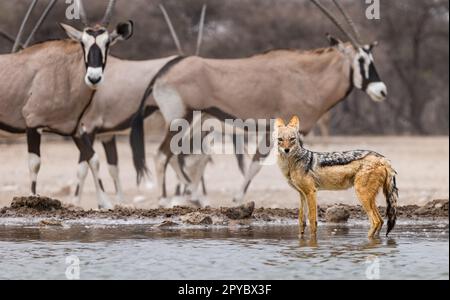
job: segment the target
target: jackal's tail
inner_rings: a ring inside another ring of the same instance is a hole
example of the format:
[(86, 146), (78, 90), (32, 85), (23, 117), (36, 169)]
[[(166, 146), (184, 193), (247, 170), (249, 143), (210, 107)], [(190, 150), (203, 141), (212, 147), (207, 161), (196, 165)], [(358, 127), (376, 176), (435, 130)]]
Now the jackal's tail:
[(394, 227), (396, 222), (397, 214), (398, 189), (396, 185), (396, 171), (389, 166), (387, 168), (387, 175), (383, 190), (384, 194), (386, 198), (387, 206), (386, 215), (388, 219), (386, 237), (390, 232)]

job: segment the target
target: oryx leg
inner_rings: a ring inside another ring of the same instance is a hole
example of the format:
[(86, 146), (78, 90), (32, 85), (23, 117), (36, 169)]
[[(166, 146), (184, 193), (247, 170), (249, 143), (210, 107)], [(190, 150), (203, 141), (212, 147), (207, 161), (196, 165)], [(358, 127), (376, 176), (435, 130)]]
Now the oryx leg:
[[(168, 130), (165, 137), (158, 150), (158, 152), (155, 158), (155, 168), (156, 174), (159, 190), (159, 195), (160, 201), (167, 198), (166, 177), (166, 173), (167, 167), (171, 159), (174, 155), (171, 149), (171, 144), (172, 140), (179, 132)], [(192, 111), (185, 114), (184, 120), (191, 124), (192, 122)], [(184, 172), (180, 172), (183, 174), (178, 174), (184, 177), (186, 181), (190, 182), (190, 180)]]
[(122, 186), (120, 181), (118, 161), (118, 156), (116, 140), (115, 136), (113, 136), (109, 139), (101, 141), (106, 155), (108, 166), (109, 173), (113, 180), (115, 188), (116, 196), (119, 202), (123, 202), (124, 200), (123, 195), (123, 191)]
[[(77, 180), (78, 180), (75, 192), (75, 197), (74, 202), (77, 206), (81, 204), (81, 200), (84, 188), (85, 181), (88, 174), (89, 167), (89, 163), (85, 160), (83, 156), (80, 151), (78, 168), (77, 173)], [(93, 135), (87, 135), (88, 140), (92, 146), (94, 142)]]
[(270, 155), (270, 151), (264, 151), (264, 153), (261, 153), (261, 149), (266, 148), (269, 150), (274, 146), (270, 144), (270, 147), (265, 147), (266, 141), (270, 141), (270, 129), (266, 130), (266, 135), (265, 140), (262, 141), (258, 147), (256, 153), (253, 157), (252, 161), (245, 175), (244, 181), (237, 195), (233, 199), (233, 201), (238, 203), (242, 202), (254, 177), (258, 174), (261, 169), (263, 165), (264, 160)]
[(28, 128), (26, 132), (27, 136), (28, 154), (28, 161), (31, 183), (31, 193), (36, 196), (37, 177), (40, 169), (41, 163), (40, 149), (41, 139), (41, 135), (37, 129)]
[(207, 196), (208, 192), (207, 194), (207, 190), (204, 176), (201, 177), (202, 190), (203, 196)]
[(247, 169), (245, 159), (245, 155), (246, 151), (245, 147), (245, 143), (241, 145), (241, 143), (237, 143), (237, 139), (234, 135), (233, 138), (233, 142), (235, 153), (235, 157), (237, 161), (238, 166), (241, 173), (244, 177)]
[(203, 154), (201, 155), (188, 155), (183, 158), (185, 163), (183, 166), (189, 178), (192, 179), (190, 183), (186, 184), (186, 189), (185, 193), (191, 197), (191, 201), (203, 207), (209, 204), (206, 198), (206, 188), (204, 182), (204, 174), (207, 166), (211, 159), (210, 155)]
[(90, 142), (93, 137), (90, 139), (86, 133), (83, 133), (81, 137), (73, 137), (74, 141), (78, 148), (80, 152), (81, 161), (87, 161), (92, 174), (94, 179), (94, 183), (97, 195), (98, 205), (100, 209), (112, 209), (113, 207), (106, 194), (104, 190), (103, 185), (99, 177), (99, 173), (100, 165), (98, 157), (94, 150), (91, 142)]

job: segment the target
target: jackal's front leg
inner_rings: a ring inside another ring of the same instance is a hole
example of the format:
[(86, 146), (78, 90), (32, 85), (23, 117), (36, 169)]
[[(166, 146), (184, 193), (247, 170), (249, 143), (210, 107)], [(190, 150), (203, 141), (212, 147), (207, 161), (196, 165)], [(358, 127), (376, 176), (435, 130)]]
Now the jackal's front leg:
[(300, 195), (299, 204), (299, 217), (298, 215), (299, 223), (299, 235), (302, 237), (304, 234), (306, 226), (305, 213), (306, 203), (306, 199), (304, 195), (300, 192), (299, 197)]
[(316, 237), (317, 231), (317, 197), (316, 192), (311, 192), (307, 194), (306, 193), (306, 198), (308, 206), (308, 215), (310, 226), (310, 235), (312, 238)]

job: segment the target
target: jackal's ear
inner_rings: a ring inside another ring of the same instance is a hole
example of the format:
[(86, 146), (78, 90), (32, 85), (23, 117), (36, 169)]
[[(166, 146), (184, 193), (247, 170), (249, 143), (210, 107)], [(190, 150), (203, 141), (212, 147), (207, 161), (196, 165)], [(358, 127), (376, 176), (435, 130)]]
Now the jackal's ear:
[(285, 125), (285, 123), (283, 119), (279, 118), (278, 117), (275, 121), (275, 127), (277, 128), (286, 126)]
[(300, 121), (298, 117), (296, 116), (292, 117), (292, 118), (287, 126), (293, 128), (295, 128), (299, 130), (300, 126)]

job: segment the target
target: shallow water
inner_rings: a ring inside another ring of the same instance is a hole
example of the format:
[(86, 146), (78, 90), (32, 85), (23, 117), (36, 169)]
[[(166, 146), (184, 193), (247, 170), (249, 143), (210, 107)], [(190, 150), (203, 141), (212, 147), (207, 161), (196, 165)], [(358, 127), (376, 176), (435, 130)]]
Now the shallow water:
[(149, 225), (106, 225), (98, 226), (75, 224), (63, 228), (26, 225), (0, 225), (0, 279), (64, 279), (77, 277), (78, 271), (80, 279), (379, 279), (449, 279), (449, 224), (430, 223), (412, 224), (405, 223), (398, 226), (391, 237), (373, 241), (366, 238), (367, 227), (357, 224), (342, 226), (320, 225), (317, 242), (306, 239), (297, 239), (297, 226), (263, 226), (224, 228), (185, 228), (162, 229)]

